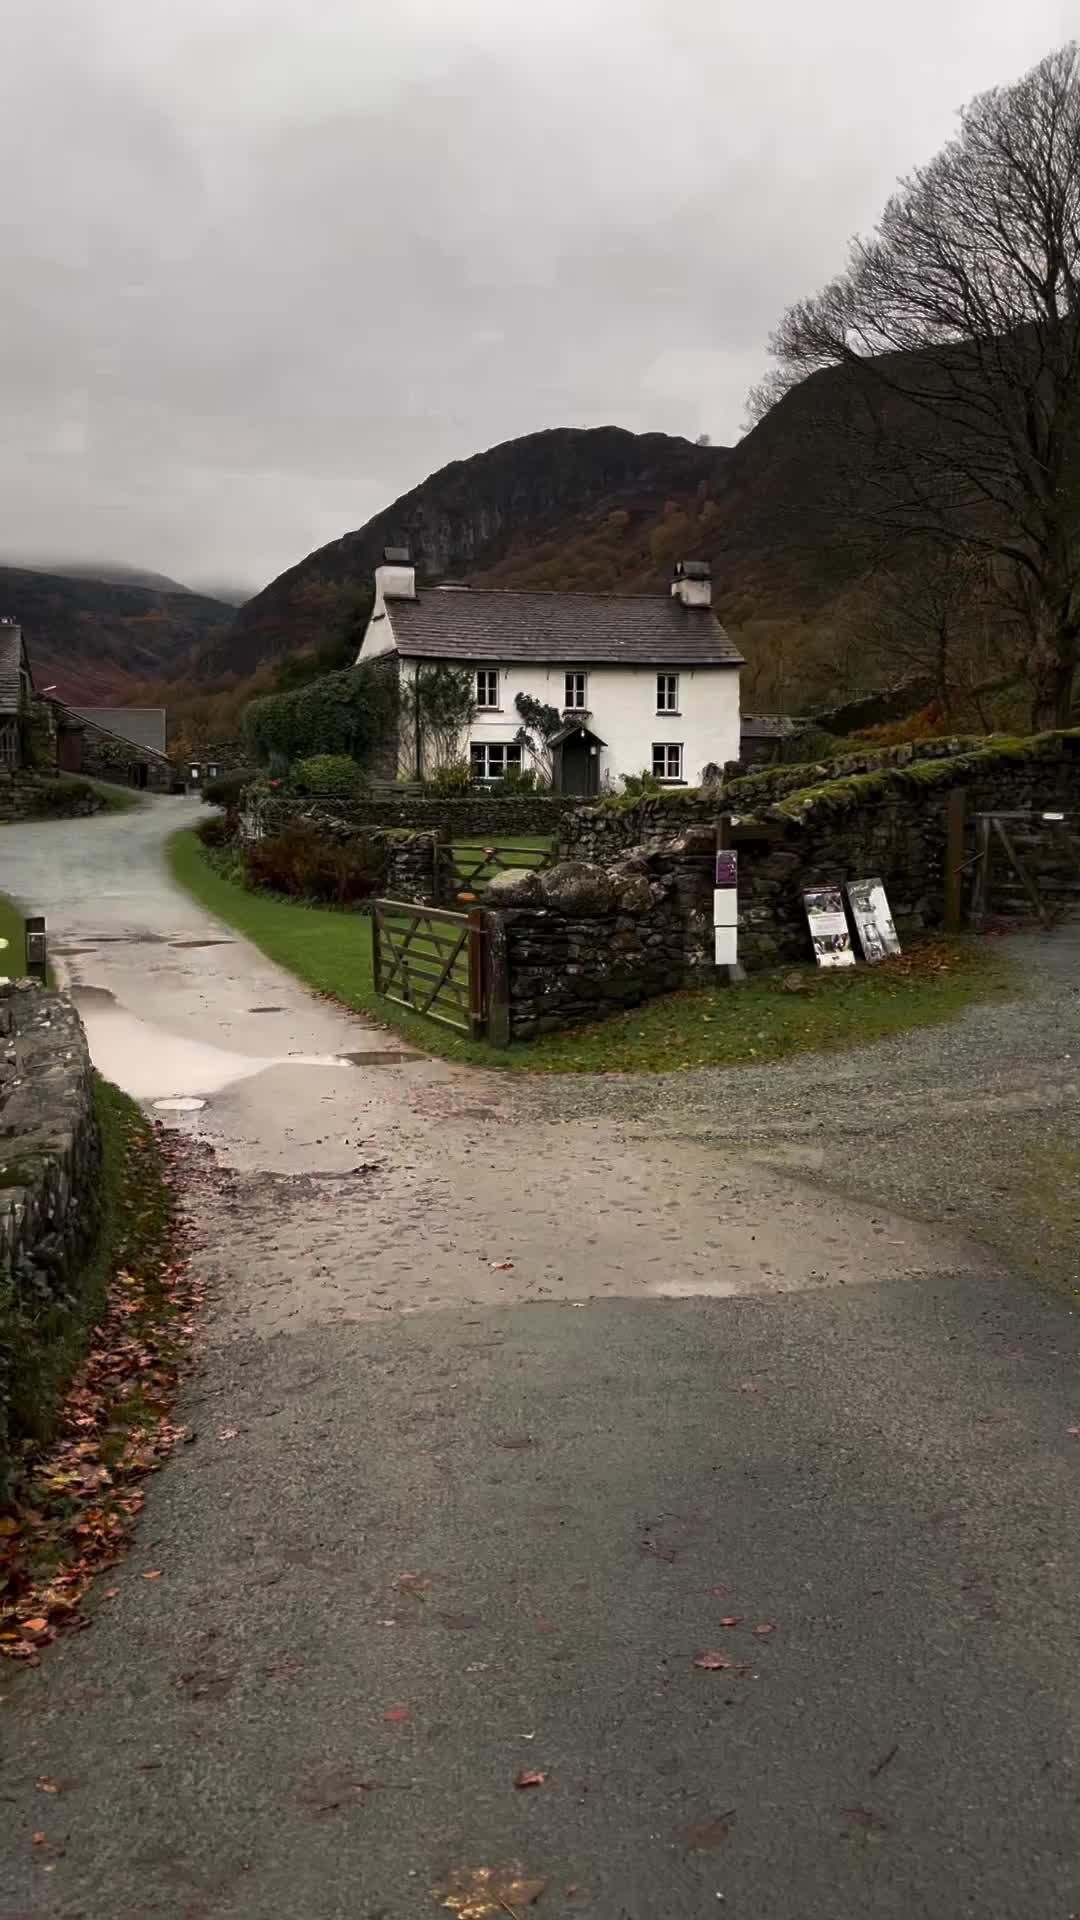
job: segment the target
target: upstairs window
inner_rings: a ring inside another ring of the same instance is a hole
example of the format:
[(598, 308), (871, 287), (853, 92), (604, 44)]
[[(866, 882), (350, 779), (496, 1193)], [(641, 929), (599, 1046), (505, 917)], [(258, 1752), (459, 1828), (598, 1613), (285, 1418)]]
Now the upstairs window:
[(567, 672), (565, 676), (564, 710), (573, 711), (587, 711), (587, 676), (585, 672)]
[(498, 670), (487, 669), (476, 671), (476, 706), (478, 710), (490, 710), (499, 708), (499, 677)]
[(658, 673), (657, 678), (657, 695), (656, 708), (658, 713), (677, 713), (679, 709), (679, 676), (674, 674)]
[(653, 774), (661, 782), (678, 783), (683, 781), (683, 747), (681, 743), (654, 743), (652, 751), (653, 755)]

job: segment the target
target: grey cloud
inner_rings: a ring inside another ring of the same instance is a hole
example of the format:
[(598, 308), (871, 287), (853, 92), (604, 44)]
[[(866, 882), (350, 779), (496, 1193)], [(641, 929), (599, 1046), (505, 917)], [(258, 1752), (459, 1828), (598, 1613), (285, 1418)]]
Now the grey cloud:
[(0, 91), (0, 217), (5, 235), (0, 493), (7, 553), (121, 557), (189, 578), (232, 576), (255, 584), (352, 525), (438, 465), (514, 434), (564, 422), (737, 436), (746, 388), (764, 364), (766, 334), (785, 302), (832, 272), (849, 233), (871, 222), (895, 175), (935, 149), (972, 91), (1017, 72), (1070, 28), (1057, 3), (1035, 0), (1022, 24), (1006, 0), (910, 0), (904, 11), (829, 0), (810, 10), (799, 1), (557, 0), (527, 12), (497, 0), (379, 0), (191, 0), (176, 10), (140, 0), (8, 0)]

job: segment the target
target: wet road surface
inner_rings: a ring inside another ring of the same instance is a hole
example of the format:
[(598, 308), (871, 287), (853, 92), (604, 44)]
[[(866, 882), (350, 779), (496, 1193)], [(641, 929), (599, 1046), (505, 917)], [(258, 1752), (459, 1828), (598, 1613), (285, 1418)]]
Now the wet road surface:
[[(0, 888), (46, 909), (102, 1068), (148, 1103), (205, 1101), (158, 1111), (190, 1136), (198, 1256), (213, 1280), (206, 1364), (184, 1410), (199, 1436), (152, 1486), (137, 1549), (88, 1633), (55, 1647), (37, 1672), (4, 1678), (0, 1914), (402, 1918), (433, 1912), (452, 1869), (518, 1860), (546, 1885), (536, 1912), (627, 1920), (723, 1913), (759, 1920), (853, 1916), (1066, 1916), (1080, 1905), (1077, 1839), (1077, 1339), (1074, 1315), (960, 1240), (821, 1190), (738, 1150), (653, 1135), (647, 1120), (530, 1115), (528, 1084), (412, 1058), (388, 1035), (318, 1001), (169, 887), (160, 858), (164, 836), (198, 810), (161, 801), (132, 816), (2, 830)], [(66, 1782), (45, 1804), (34, 1778)]]

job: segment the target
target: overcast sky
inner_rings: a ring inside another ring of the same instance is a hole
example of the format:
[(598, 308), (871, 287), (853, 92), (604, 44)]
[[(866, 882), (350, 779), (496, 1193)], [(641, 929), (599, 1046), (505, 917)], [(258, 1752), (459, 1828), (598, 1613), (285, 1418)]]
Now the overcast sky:
[(849, 234), (872, 223), (894, 179), (948, 137), (958, 105), (1080, 30), (1078, 0), (717, 0), (125, 0), (0, 0), (0, 221), (3, 235), (0, 544), (4, 558), (108, 558), (148, 566), (196, 583), (219, 579), (255, 586), (353, 526), (448, 460), (542, 426), (612, 423), (731, 442), (742, 430), (746, 389), (765, 367), (767, 334), (784, 305), (840, 266)]

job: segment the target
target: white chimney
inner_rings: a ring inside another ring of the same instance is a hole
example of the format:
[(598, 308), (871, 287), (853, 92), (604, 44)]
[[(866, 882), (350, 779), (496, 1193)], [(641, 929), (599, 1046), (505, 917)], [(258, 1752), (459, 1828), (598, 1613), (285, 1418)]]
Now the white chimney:
[(672, 596), (678, 598), (686, 608), (711, 608), (711, 562), (700, 560), (688, 560), (675, 563), (675, 574), (671, 588)]
[(404, 547), (389, 547), (384, 550), (384, 561), (375, 569), (375, 613), (381, 612), (385, 600), (416, 600), (415, 567), (411, 562), (409, 549)]

